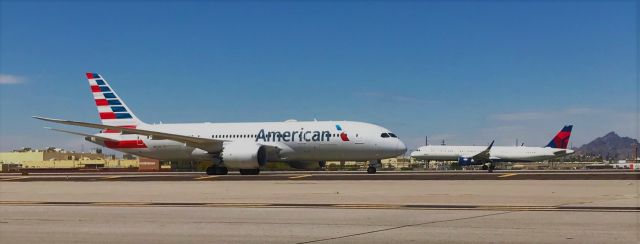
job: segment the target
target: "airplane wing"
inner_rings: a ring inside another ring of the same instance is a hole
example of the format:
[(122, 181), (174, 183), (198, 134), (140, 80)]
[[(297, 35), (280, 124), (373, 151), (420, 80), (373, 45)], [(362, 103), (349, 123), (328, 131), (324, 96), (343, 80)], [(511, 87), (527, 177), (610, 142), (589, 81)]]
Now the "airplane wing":
[(106, 130), (108, 129), (121, 131), (127, 134), (136, 134), (150, 136), (154, 140), (163, 140), (161, 139), (171, 140), (184, 143), (189, 146), (198, 148), (213, 153), (221, 152), (224, 140), (220, 140), (207, 138), (194, 137), (190, 136), (175, 134), (153, 131), (139, 129), (127, 128), (122, 127), (99, 124), (66, 120), (47, 118), (36, 116), (31, 116), (34, 118), (45, 121), (62, 124), (85, 127)]
[(94, 135), (77, 132), (70, 131), (59, 129), (47, 127), (45, 127), (45, 129), (72, 134), (82, 136), (87, 137), (91, 139), (91, 141), (101, 140), (102, 141), (118, 141), (116, 140), (111, 138)]
[(472, 158), (475, 162), (491, 162), (493, 159), (490, 154), (490, 151), (495, 141), (492, 141), (491, 143), (486, 149), (479, 153), (472, 156), (468, 156), (468, 158)]

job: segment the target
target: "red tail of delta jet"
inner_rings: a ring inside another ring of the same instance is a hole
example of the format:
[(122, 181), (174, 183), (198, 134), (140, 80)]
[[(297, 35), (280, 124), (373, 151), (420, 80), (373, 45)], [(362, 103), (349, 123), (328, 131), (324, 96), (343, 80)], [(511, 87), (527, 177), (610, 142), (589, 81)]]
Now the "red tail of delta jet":
[(565, 125), (562, 130), (558, 132), (554, 138), (546, 145), (546, 147), (555, 148), (566, 149), (568, 145), (573, 125)]

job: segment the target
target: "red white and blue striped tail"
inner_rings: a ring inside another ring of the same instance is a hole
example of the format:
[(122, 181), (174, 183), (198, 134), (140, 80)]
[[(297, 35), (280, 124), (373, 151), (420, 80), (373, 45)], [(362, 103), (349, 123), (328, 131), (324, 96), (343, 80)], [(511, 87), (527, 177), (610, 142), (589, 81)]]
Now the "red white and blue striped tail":
[[(92, 94), (96, 104), (102, 124), (107, 125), (135, 128), (143, 122), (137, 118), (129, 108), (102, 76), (96, 73), (85, 73), (89, 82)], [(103, 131), (103, 133), (109, 133), (109, 131)]]

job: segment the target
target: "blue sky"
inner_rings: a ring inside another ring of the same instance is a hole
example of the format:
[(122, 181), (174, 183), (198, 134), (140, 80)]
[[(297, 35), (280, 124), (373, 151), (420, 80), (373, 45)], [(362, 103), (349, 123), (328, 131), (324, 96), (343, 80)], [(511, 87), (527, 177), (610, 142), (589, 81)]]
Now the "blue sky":
[(29, 118), (38, 115), (93, 122), (99, 121), (83, 72), (100, 72), (144, 122), (210, 122), (308, 120), (353, 120), (371, 122), (393, 130), (412, 148), (424, 143), (424, 136), (429, 135), (433, 142), (445, 139), (448, 144), (485, 144), (494, 139), (501, 145), (512, 145), (517, 138), (529, 145), (545, 145), (564, 124), (575, 124), (572, 145), (578, 146), (610, 131), (629, 136), (635, 136), (636, 70), (636, 8), (634, 2), (579, 1), (471, 2), (329, 2), (191, 2), (43, 2), (1, 1), (0, 9), (0, 151), (24, 146), (39, 147), (51, 145), (77, 150), (95, 147), (79, 138), (41, 129), (52, 125)]

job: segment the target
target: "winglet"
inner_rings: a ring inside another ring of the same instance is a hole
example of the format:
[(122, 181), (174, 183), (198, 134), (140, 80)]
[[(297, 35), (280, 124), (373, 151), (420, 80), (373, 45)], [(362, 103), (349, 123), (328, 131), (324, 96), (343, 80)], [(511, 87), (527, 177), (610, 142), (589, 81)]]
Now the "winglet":
[(495, 140), (493, 140), (488, 147), (487, 150), (490, 150), (494, 144)]
[(491, 149), (494, 144), (495, 140), (490, 143), (490, 144), (486, 149), (479, 153), (473, 156), (472, 157), (473, 160), (478, 163), (491, 162), (491, 157), (490, 153)]

